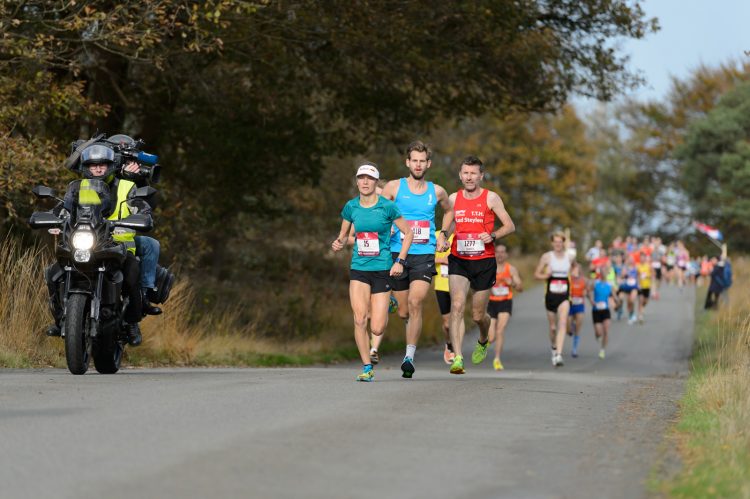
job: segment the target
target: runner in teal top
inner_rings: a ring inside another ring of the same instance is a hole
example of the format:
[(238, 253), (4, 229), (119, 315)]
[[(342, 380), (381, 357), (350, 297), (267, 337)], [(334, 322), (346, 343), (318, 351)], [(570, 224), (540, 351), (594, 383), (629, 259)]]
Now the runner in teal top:
[[(375, 165), (368, 163), (359, 166), (356, 177), (359, 196), (347, 202), (342, 212), (342, 222), (339, 235), (331, 244), (332, 250), (336, 252), (343, 249), (351, 228), (354, 227), (355, 237), (353, 254), (350, 269), (350, 283), (349, 294), (354, 317), (354, 336), (363, 365), (362, 373), (358, 375), (357, 381), (373, 381), (374, 373), (369, 353), (370, 342), (367, 329), (368, 317), (372, 334), (376, 336), (382, 335), (387, 323), (391, 284), (391, 277), (401, 275), (406, 265), (406, 258), (413, 239), (413, 234), (409, 226), (394, 203), (378, 195), (376, 190), (379, 173)], [(390, 232), (393, 224), (404, 234), (402, 249), (394, 260), (390, 251)]]
[(402, 216), (400, 211), (394, 202), (378, 196), (376, 204), (371, 207), (363, 207), (360, 202), (359, 196), (347, 202), (342, 211), (341, 216), (343, 220), (353, 223), (355, 231), (355, 242), (350, 269), (366, 271), (378, 271), (389, 270), (393, 265), (390, 248), (391, 228), (393, 222)]

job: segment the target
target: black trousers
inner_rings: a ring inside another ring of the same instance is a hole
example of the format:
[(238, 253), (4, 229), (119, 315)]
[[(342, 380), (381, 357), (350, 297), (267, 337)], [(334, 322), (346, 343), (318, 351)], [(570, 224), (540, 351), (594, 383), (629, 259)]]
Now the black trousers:
[[(124, 321), (132, 324), (140, 322), (143, 317), (143, 303), (142, 292), (140, 286), (140, 264), (138, 260), (135, 256), (128, 252), (126, 259), (121, 270), (123, 274), (123, 295), (129, 297), (129, 302), (124, 311)], [(65, 273), (57, 262), (48, 267), (45, 271), (45, 277), (50, 298), (50, 308), (56, 324), (60, 327), (60, 321), (63, 315), (62, 300), (60, 283), (64, 277)]]
[(709, 309), (713, 309), (717, 308), (718, 302), (719, 297), (721, 293), (720, 291), (713, 290), (709, 287), (706, 297), (705, 303), (703, 308), (707, 310)]

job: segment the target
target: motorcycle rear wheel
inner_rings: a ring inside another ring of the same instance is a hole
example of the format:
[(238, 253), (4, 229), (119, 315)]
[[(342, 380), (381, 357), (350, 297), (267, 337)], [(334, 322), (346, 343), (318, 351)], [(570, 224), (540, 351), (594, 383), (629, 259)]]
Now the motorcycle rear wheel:
[(114, 331), (100, 331), (93, 344), (93, 358), (95, 367), (98, 372), (102, 374), (114, 374), (119, 370), (121, 363), (123, 351), (123, 345), (117, 339)]
[(65, 349), (67, 365), (70, 372), (75, 375), (85, 374), (88, 368), (89, 362), (88, 313), (88, 296), (81, 294), (73, 294), (68, 300), (66, 305), (65, 334)]

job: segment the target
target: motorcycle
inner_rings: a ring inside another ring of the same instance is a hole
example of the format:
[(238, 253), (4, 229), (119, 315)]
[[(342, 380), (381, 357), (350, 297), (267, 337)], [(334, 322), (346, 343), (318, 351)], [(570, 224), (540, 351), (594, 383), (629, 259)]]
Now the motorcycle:
[[(129, 299), (123, 296), (123, 264), (127, 256), (126, 245), (115, 241), (112, 236), (121, 231), (149, 232), (153, 226), (151, 216), (146, 214), (133, 214), (121, 220), (108, 220), (104, 214), (113, 198), (106, 183), (99, 180), (77, 180), (69, 184), (64, 199), (57, 198), (53, 189), (45, 186), (37, 186), (32, 191), (37, 198), (57, 199), (64, 205), (58, 213), (43, 211), (33, 212), (28, 224), (35, 229), (46, 229), (56, 237), (55, 257), (58, 263), (56, 275), (51, 276), (56, 292), (55, 298), (62, 306), (61, 335), (64, 339), (67, 367), (72, 374), (83, 374), (87, 372), (92, 356), (97, 372), (111, 375), (119, 370), (125, 345), (128, 341), (123, 314)], [(160, 267), (157, 271), (157, 289), (154, 293), (157, 304), (167, 300), (173, 279), (171, 272)], [(156, 192), (152, 187), (142, 187), (135, 190), (135, 198), (146, 198)]]

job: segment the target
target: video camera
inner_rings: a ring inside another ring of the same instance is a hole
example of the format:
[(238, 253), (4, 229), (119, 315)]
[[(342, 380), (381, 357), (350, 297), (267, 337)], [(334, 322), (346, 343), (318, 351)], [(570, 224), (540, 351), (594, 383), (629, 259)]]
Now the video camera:
[[(124, 178), (139, 178), (144, 179), (150, 183), (158, 183), (160, 177), (161, 167), (158, 163), (158, 156), (144, 152), (142, 148), (146, 143), (140, 139), (136, 140), (129, 136), (122, 134), (117, 134), (107, 138), (103, 134), (87, 141), (77, 140), (71, 144), (72, 152), (68, 162), (73, 169), (78, 168), (78, 162), (77, 157), (84, 148), (94, 144), (102, 144), (112, 149), (115, 154), (114, 165)], [(138, 163), (141, 172), (135, 174), (124, 171), (124, 166), (131, 161)], [(75, 161), (70, 161), (75, 157)]]

